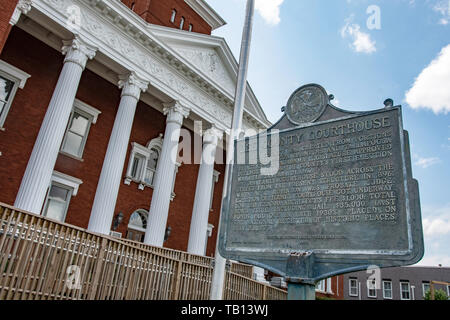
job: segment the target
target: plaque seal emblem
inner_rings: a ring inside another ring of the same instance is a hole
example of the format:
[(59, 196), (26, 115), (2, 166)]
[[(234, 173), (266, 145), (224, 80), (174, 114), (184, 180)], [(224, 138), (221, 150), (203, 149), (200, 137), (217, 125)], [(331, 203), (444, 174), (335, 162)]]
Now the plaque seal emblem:
[(290, 122), (297, 125), (314, 122), (316, 120), (322, 115), (329, 101), (328, 95), (322, 86), (315, 84), (308, 84), (297, 89), (290, 97), (286, 108), (286, 114)]

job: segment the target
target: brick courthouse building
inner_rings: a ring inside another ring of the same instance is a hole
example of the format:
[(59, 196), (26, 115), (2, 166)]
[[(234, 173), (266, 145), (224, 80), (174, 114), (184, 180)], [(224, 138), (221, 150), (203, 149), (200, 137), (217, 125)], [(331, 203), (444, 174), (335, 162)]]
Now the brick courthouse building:
[[(174, 163), (168, 160), (171, 149), (176, 148), (180, 126), (192, 133), (192, 151), (196, 138), (202, 151), (202, 137), (193, 134), (197, 122), (203, 129), (203, 145), (212, 147), (220, 155), (224, 153), (222, 137), (230, 127), (238, 65), (224, 39), (211, 36), (212, 30), (226, 24), (204, 0), (137, 0), (133, 1), (97, 0), (4, 0), (0, 6), (0, 153), (0, 202), (100, 233), (109, 234), (112, 229), (123, 237), (152, 244), (209, 256), (214, 254), (225, 166), (219, 162), (212, 167), (207, 164)], [(264, 129), (270, 125), (250, 87), (248, 86), (243, 128)], [(120, 222), (119, 215), (124, 217), (116, 229), (112, 227), (113, 221)], [(176, 137), (165, 142), (165, 136)]]

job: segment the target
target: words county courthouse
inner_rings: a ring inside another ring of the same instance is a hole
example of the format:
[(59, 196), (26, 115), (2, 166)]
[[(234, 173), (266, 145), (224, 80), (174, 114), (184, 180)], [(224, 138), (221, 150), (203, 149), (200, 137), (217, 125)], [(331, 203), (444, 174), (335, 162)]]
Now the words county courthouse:
[[(188, 130), (201, 141), (209, 157), (224, 153), (223, 140), (230, 130), (238, 65), (224, 39), (212, 36), (211, 31), (224, 25), (223, 19), (203, 0), (18, 0), (4, 0), (0, 6), (0, 201), (28, 211), (99, 233), (116, 236), (202, 255), (214, 255), (220, 211), (225, 166), (222, 162), (211, 165), (208, 161), (198, 164), (170, 162), (170, 154), (180, 140), (180, 127)], [(249, 86), (246, 95), (243, 129), (267, 129), (270, 124)]]

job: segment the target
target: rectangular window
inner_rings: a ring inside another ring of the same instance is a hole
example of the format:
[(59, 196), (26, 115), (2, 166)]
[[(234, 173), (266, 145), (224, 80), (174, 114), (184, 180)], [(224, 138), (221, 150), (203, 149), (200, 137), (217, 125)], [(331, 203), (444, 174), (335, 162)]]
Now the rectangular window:
[(423, 282), (422, 285), (423, 297), (425, 298), (426, 293), (429, 291), (430, 291), (430, 283), (428, 282)]
[(65, 220), (68, 208), (72, 196), (76, 196), (80, 185), (84, 182), (78, 179), (56, 171), (54, 171), (52, 177), (51, 183), (49, 187), (43, 209), (42, 215), (55, 220), (62, 222), (66, 221)]
[(131, 171), (131, 176), (134, 180), (139, 181), (140, 181), (142, 175), (142, 171), (143, 165), (145, 161), (145, 157), (139, 154), (135, 154), (133, 159)]
[(450, 299), (450, 285), (448, 285), (447, 288), (447, 295)]
[(383, 298), (386, 299), (392, 299), (392, 282), (390, 281), (383, 281)]
[(322, 280), (320, 281), (316, 284), (316, 291), (325, 292), (325, 280)]
[(349, 282), (349, 295), (353, 297), (358, 297), (359, 294), (358, 289), (358, 283), (357, 279), (350, 279)]
[(72, 194), (72, 188), (53, 182), (50, 187), (48, 193), (46, 203), (44, 209), (43, 215), (49, 218), (62, 222), (64, 222)]
[(96, 122), (98, 116), (101, 112), (94, 108), (89, 106), (78, 100), (75, 100), (74, 107), (72, 111), (62, 144), (61, 149), (62, 152), (73, 156), (77, 158), (82, 158), (85, 146), (91, 125)]
[(13, 100), (18, 88), (23, 88), (26, 82), (30, 75), (1, 60), (0, 61), (0, 129), (4, 126), (5, 121)]
[(191, 24), (189, 24), (189, 32), (192, 32), (193, 30), (193, 25)]
[(400, 282), (400, 286), (401, 300), (409, 300), (411, 299), (410, 294), (410, 283), (408, 282)]
[(376, 288), (376, 281), (374, 280), (367, 280), (368, 297), (371, 298), (375, 298), (377, 297)]

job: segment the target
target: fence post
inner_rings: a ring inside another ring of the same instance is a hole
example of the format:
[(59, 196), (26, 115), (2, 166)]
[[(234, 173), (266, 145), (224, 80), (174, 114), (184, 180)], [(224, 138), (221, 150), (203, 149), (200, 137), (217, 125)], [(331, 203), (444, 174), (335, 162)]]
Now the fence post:
[(262, 300), (267, 300), (267, 290), (268, 286), (266, 285), (264, 285), (263, 288), (263, 295)]
[(179, 297), (178, 297), (180, 289), (181, 282), (181, 278), (183, 265), (184, 256), (183, 254), (180, 258), (180, 260), (178, 261), (176, 270), (174, 288), (172, 300), (179, 300)]
[(92, 300), (97, 296), (97, 292), (99, 285), (100, 277), (103, 276), (101, 271), (103, 267), (103, 261), (105, 258), (108, 239), (107, 238), (103, 238), (99, 249), (99, 254), (97, 260), (97, 264), (94, 273), (92, 289), (90, 292), (88, 299)]

